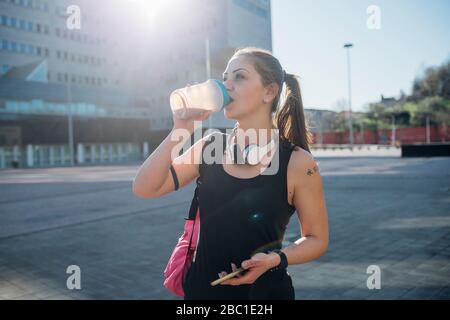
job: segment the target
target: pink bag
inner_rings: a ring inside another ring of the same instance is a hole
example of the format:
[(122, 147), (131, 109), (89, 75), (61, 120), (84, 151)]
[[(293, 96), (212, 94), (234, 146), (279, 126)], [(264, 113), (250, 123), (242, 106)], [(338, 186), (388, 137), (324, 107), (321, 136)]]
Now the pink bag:
[[(183, 233), (174, 249), (166, 267), (164, 271), (164, 278), (165, 276), (164, 286), (173, 293), (181, 297), (184, 297), (184, 292), (183, 285), (188, 271), (195, 258), (195, 257), (200, 229), (200, 217), (198, 191), (199, 187), (202, 183), (201, 179), (204, 175), (205, 166), (199, 164), (199, 172), (200, 174), (196, 181), (197, 186), (195, 189), (188, 216), (186, 220)], [(179, 185), (177, 176), (173, 166), (170, 166), (175, 185), (175, 190), (177, 190)], [(208, 139), (203, 146), (202, 151), (212, 140)], [(226, 143), (225, 139), (221, 140)]]
[(195, 258), (200, 225), (200, 221), (199, 208), (197, 207), (195, 219), (186, 219), (183, 235), (179, 239), (164, 271), (164, 278), (165, 276), (164, 286), (173, 293), (183, 298), (184, 296), (183, 284), (185, 280), (187, 272)]

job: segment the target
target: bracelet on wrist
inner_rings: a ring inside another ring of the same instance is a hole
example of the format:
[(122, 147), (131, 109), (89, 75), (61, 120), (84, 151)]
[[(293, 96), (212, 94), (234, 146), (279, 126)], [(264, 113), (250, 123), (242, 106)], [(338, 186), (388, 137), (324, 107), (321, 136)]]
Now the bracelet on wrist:
[(286, 269), (288, 266), (288, 262), (286, 254), (279, 249), (275, 249), (277, 250), (272, 251), (272, 253), (277, 253), (280, 257), (280, 263), (276, 267), (269, 269), (270, 272), (277, 271), (277, 270)]

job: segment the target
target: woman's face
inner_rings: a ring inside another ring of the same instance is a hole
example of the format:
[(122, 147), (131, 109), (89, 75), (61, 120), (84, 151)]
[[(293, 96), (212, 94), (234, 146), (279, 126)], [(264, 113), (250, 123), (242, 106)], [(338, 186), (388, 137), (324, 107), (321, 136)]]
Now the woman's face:
[(223, 82), (230, 96), (234, 101), (224, 108), (224, 114), (226, 118), (238, 120), (260, 109), (263, 104), (264, 92), (264, 88), (259, 73), (254, 68), (251, 62), (243, 56), (232, 58), (228, 63), (227, 67), (223, 74)]

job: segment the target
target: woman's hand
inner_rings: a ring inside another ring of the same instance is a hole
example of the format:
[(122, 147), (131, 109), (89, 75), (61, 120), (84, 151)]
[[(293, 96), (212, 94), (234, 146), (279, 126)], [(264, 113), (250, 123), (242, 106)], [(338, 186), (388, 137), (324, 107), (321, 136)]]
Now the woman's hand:
[(206, 120), (209, 116), (211, 112), (209, 111), (204, 111), (199, 114), (189, 118), (185, 119), (179, 118), (174, 112), (173, 116), (173, 120), (174, 126), (173, 124), (173, 129), (185, 129), (189, 131), (192, 134), (195, 128), (194, 127), (194, 121), (202, 121)]
[[(223, 285), (234, 285), (251, 284), (255, 282), (260, 276), (270, 269), (276, 267), (280, 262), (280, 258), (278, 254), (274, 253), (267, 254), (263, 253), (256, 253), (251, 259), (243, 261), (241, 265), (246, 271), (243, 275), (239, 275), (231, 279), (229, 279), (221, 283)], [(237, 266), (233, 263), (231, 264), (233, 272), (237, 270)], [(218, 274), (220, 278), (228, 274), (224, 271)]]
[[(194, 125), (194, 121), (202, 121), (206, 120), (209, 116), (211, 112), (209, 111), (203, 111), (196, 115), (185, 119), (178, 117), (176, 113), (173, 114), (173, 130), (176, 129), (186, 129), (192, 134), (195, 128)], [(191, 86), (187, 83), (187, 87)]]

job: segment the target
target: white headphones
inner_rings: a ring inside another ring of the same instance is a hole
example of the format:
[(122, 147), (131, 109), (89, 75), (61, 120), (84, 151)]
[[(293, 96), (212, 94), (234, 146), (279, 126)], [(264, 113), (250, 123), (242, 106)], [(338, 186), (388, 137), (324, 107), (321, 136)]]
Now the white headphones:
[(232, 142), (232, 140), (236, 138), (236, 127), (231, 134), (227, 141), (226, 151), (230, 156), (231, 160), (233, 164), (246, 164), (254, 166), (261, 162), (263, 158), (277, 146), (276, 140), (277, 134), (272, 134), (271, 141), (267, 144), (263, 146), (259, 146), (258, 144), (247, 144), (242, 151), (240, 147), (236, 141)]

